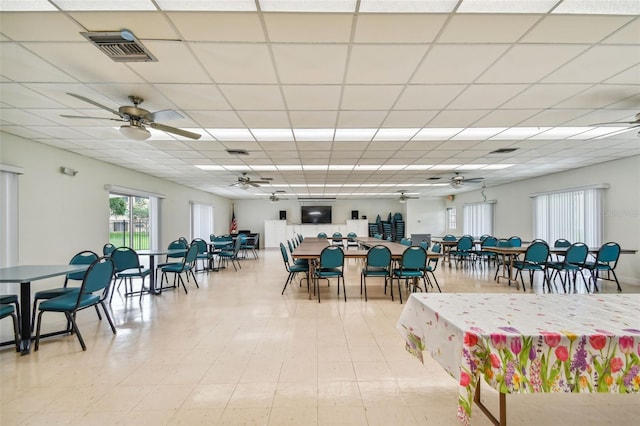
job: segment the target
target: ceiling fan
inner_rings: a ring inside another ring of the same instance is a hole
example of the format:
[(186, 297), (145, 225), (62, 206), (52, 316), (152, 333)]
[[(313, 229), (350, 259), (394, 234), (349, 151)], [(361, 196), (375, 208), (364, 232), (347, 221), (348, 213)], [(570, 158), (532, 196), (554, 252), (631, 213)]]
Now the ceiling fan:
[[(286, 198), (281, 198), (276, 195), (276, 193), (272, 193), (270, 197), (269, 198), (272, 203), (279, 202), (277, 201), (283, 200)], [(284, 191), (278, 191), (278, 193), (284, 193)]]
[(242, 175), (237, 177), (237, 182), (230, 186), (238, 186), (242, 189), (247, 189), (251, 186), (256, 187), (260, 187), (260, 184), (268, 184), (273, 178), (260, 178), (260, 180), (252, 180), (250, 176), (248, 176), (247, 172), (243, 172)]
[(400, 192), (399, 202), (402, 203), (406, 203), (406, 200), (411, 199), (418, 199), (418, 197), (414, 197), (406, 195), (405, 192), (406, 191), (397, 191)]
[(455, 188), (459, 188), (463, 187), (465, 183), (477, 183), (484, 182), (484, 178), (483, 177), (471, 178), (466, 178), (462, 175), (460, 175), (457, 171), (454, 176), (450, 179), (450, 185)]
[(630, 128), (640, 127), (640, 113), (636, 113), (634, 117), (636, 118), (632, 121), (624, 122), (625, 121), (619, 122), (608, 122), (591, 124), (590, 126), (613, 126), (622, 127), (626, 126)]
[(159, 130), (192, 139), (199, 139), (202, 135), (185, 130), (173, 127), (156, 122), (156, 120), (163, 121), (184, 118), (181, 114), (173, 110), (165, 110), (154, 112), (150, 112), (138, 106), (144, 101), (142, 97), (134, 96), (128, 96), (133, 105), (125, 105), (121, 106), (116, 110), (92, 100), (83, 96), (72, 93), (66, 93), (69, 95), (83, 101), (115, 114), (118, 118), (97, 117), (66, 115), (61, 115), (62, 117), (71, 118), (94, 119), (106, 119), (128, 123), (121, 126), (120, 131), (123, 135), (131, 139), (138, 140), (146, 140), (152, 135), (146, 128), (146, 126)]

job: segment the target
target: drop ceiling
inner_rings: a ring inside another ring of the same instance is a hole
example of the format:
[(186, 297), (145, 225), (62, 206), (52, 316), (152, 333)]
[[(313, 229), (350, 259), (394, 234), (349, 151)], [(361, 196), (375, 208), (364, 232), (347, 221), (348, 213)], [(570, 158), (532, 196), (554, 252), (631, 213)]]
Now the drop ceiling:
[[(264, 198), (280, 190), (289, 196), (353, 198), (396, 197), (402, 191), (412, 196), (438, 196), (477, 188), (479, 184), (454, 189), (447, 184), (456, 172), (469, 178), (482, 177), (487, 187), (640, 154), (639, 128), (594, 125), (603, 122), (632, 122), (640, 109), (640, 3), (631, 1), (551, 0), (512, 1), (480, 0), (383, 1), (370, 0), (298, 1), (202, 1), (138, 0), (134, 1), (0, 0), (0, 129), (4, 132), (233, 199)], [(151, 129), (152, 137), (144, 142), (127, 139), (117, 130), (122, 123), (107, 120), (115, 115), (66, 94), (75, 93), (114, 109), (129, 104), (129, 94), (145, 98), (142, 107), (150, 111), (173, 109), (185, 118), (164, 123), (203, 135), (198, 141)], [(79, 34), (88, 31), (122, 31), (130, 30), (159, 61), (118, 63), (113, 61)], [(244, 172), (253, 179), (271, 182), (257, 187), (232, 186)], [(106, 118), (102, 119), (61, 118), (61, 114)], [(248, 155), (231, 155), (226, 150), (246, 150)], [(493, 153), (504, 148), (518, 148), (511, 153)]]

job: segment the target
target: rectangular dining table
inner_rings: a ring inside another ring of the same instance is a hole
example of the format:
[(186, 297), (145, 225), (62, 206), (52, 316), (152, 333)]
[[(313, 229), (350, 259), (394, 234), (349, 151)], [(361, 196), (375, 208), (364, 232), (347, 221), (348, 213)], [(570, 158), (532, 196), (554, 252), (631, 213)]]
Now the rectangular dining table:
[[(155, 264), (156, 256), (167, 255), (182, 255), (186, 254), (187, 250), (185, 249), (163, 249), (158, 249), (138, 250), (137, 253), (140, 256), (149, 256), (150, 271), (151, 271), (149, 279), (150, 283), (149, 293), (155, 295), (160, 295), (163, 289), (156, 289)], [(181, 262), (183, 259), (177, 258), (173, 258), (176, 262)]]
[(20, 302), (21, 318), (19, 319), (21, 335), (19, 347), (23, 356), (30, 352), (31, 334), (31, 282), (82, 271), (88, 269), (89, 265), (68, 265), (23, 265), (10, 267), (0, 268), (0, 283), (20, 283)]
[[(428, 353), (457, 381), (459, 391), (457, 415), (464, 425), (470, 424), (473, 401), (497, 425), (506, 425), (506, 394), (553, 392), (592, 393), (640, 393), (640, 294), (551, 294), (541, 295), (412, 293), (397, 323), (397, 328), (404, 338), (406, 350), (424, 363), (424, 352)], [(480, 379), (499, 392), (499, 420), (480, 401)]]

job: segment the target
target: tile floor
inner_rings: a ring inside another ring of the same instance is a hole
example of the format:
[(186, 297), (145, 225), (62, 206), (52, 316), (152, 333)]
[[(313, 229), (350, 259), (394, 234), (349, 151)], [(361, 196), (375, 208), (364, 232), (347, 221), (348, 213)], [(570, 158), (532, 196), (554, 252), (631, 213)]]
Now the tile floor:
[[(93, 310), (80, 312), (79, 323), (89, 349), (84, 353), (74, 335), (43, 340), (39, 351), (22, 357), (7, 347), (0, 349), (0, 425), (397, 425), (456, 425), (457, 385), (428, 354), (424, 366), (406, 352), (395, 325), (403, 306), (384, 295), (380, 280), (370, 279), (368, 303), (359, 295), (359, 261), (347, 260), (347, 302), (335, 295), (336, 285), (322, 288), (323, 303), (308, 299), (305, 287), (292, 286), (280, 295), (286, 277), (278, 249), (261, 250), (259, 260), (242, 260), (242, 269), (198, 274), (200, 290), (190, 284), (189, 293), (168, 290), (158, 297), (144, 296), (141, 306), (136, 298), (126, 300), (116, 294), (112, 307), (119, 334), (113, 336), (106, 322), (99, 322)], [(640, 395), (579, 395), (539, 394), (508, 396), (508, 421), (514, 425), (569, 424), (589, 425), (636, 424), (640, 416)], [(444, 292), (522, 292), (492, 280), (493, 271), (440, 267), (437, 274)], [(497, 395), (485, 386), (484, 399), (494, 411), (497, 407)], [(491, 424), (475, 406), (473, 425)], [(63, 325), (53, 314), (45, 319), (50, 327)], [(627, 292), (640, 292), (640, 287), (624, 286)], [(605, 292), (615, 292), (615, 285), (605, 284)]]

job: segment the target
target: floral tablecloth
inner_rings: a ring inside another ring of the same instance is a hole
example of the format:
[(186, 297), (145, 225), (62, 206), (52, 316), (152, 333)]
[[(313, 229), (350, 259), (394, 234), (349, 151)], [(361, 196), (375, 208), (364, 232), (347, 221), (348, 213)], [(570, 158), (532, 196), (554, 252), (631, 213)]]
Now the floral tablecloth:
[(447, 294), (413, 293), (407, 303), (396, 326), (405, 338), (407, 350), (422, 362), (425, 349), (459, 382), (458, 416), (465, 425), (469, 425), (474, 392), (480, 377), (501, 393), (584, 392), (640, 393), (640, 294), (571, 295)]

